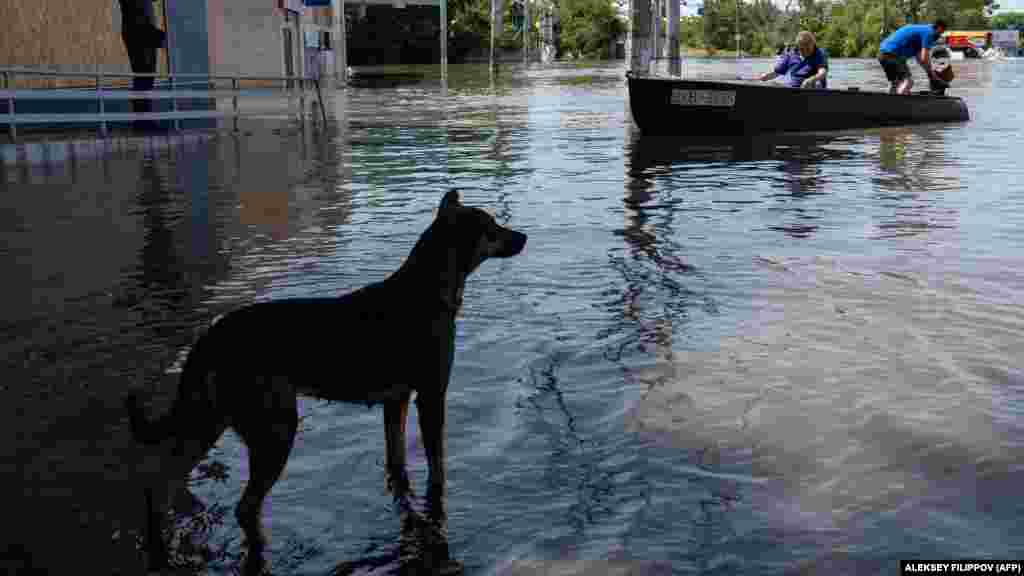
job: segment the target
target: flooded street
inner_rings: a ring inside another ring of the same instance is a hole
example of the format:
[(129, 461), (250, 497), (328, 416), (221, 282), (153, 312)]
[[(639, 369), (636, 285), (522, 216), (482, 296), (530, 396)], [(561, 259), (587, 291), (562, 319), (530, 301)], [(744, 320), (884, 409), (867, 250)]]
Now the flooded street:
[[(1024, 343), (1024, 167), (1017, 160), (1023, 115), (1024, 63), (959, 61), (954, 92), (969, 103), (971, 122), (700, 144), (639, 137), (630, 117), (623, 64), (511, 67), (492, 85), (483, 66), (452, 67), (447, 87), (435, 80), (339, 90), (331, 96), (329, 126), (251, 120), (241, 131), (0, 146), (0, 259), (2, 263), (0, 419), (10, 428), (0, 456), (8, 492), (0, 566), (74, 567), (84, 560), (128, 574), (140, 566), (135, 547), (143, 503), (137, 472), (159, 466), (130, 440), (123, 394), (158, 395), (157, 411), (168, 407), (186, 348), (215, 316), (256, 300), (341, 294), (386, 277), (403, 262), (449, 188), (530, 238), (522, 255), (485, 262), (466, 285), (448, 397), (449, 531), (451, 553), (470, 574), (697, 574), (895, 574), (898, 559), (1024, 558), (1024, 370), (1017, 355)], [(263, 508), (273, 574), (398, 573), (401, 563), (399, 519), (385, 491), (382, 409), (301, 398), (299, 431), (290, 461)], [(244, 445), (229, 431), (191, 477), (191, 490), (203, 504), (177, 520), (176, 559), (197, 573), (232, 574), (244, 547), (233, 511), (248, 473)], [(344, 354), (359, 336), (342, 326), (323, 325), (308, 328), (336, 344), (335, 369), (324, 382), (374, 379), (374, 368)], [(884, 75), (874, 60), (836, 60), (831, 85), (884, 87)], [(724, 79), (771, 67), (770, 61), (689, 60), (687, 75)], [(419, 495), (426, 484), (426, 464), (413, 409), (409, 427), (410, 472)], [(268, 328), (267, 339), (289, 338)]]

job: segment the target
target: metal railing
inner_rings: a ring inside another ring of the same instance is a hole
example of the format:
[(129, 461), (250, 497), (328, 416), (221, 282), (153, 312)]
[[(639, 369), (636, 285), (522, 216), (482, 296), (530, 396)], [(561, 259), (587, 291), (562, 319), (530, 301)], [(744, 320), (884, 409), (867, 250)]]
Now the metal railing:
[[(266, 111), (242, 112), (239, 103), (240, 97), (272, 97), (279, 102), (282, 94), (286, 97), (286, 111), (291, 115), (294, 100), (298, 100), (297, 120), (303, 120), (306, 112), (307, 89), (316, 88), (311, 96), (321, 109), (321, 115), (326, 116), (317, 78), (297, 76), (272, 76), (177, 74), (172, 75), (94, 72), (62, 72), (25, 68), (0, 68), (0, 102), (6, 102), (6, 114), (0, 114), (0, 123), (5, 123), (12, 140), (17, 142), (19, 125), (72, 123), (97, 124), (104, 138), (108, 133), (108, 123), (142, 120), (171, 120), (174, 130), (180, 130), (182, 120), (232, 117), (234, 130), (238, 131), (238, 118), (246, 116), (266, 115)], [(17, 113), (16, 106), (19, 99), (36, 101), (45, 100), (71, 100), (96, 99), (97, 112)], [(170, 100), (170, 111), (148, 112), (106, 112), (106, 101), (139, 99)], [(18, 87), (18, 80), (27, 78), (78, 79), (89, 82), (86, 86), (51, 87), (43, 88)], [(127, 89), (130, 80), (137, 77), (153, 77), (155, 86), (162, 83), (161, 89), (137, 92)], [(213, 109), (178, 110), (181, 99), (205, 99), (214, 101)], [(216, 100), (231, 98), (231, 107), (221, 109)], [(279, 84), (283, 86), (243, 87), (244, 83)], [(231, 81), (230, 89), (215, 87), (218, 82)]]

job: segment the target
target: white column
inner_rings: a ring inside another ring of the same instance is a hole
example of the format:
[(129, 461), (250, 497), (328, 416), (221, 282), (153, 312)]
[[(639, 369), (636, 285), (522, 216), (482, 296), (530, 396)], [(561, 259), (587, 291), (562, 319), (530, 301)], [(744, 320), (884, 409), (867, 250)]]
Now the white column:
[(441, 69), (442, 79), (445, 80), (447, 75), (447, 65), (448, 61), (447, 52), (447, 39), (448, 35), (447, 22), (447, 0), (440, 0), (441, 37)]
[(496, 29), (498, 20), (496, 12), (499, 0), (490, 0), (490, 21), (491, 25), (490, 36), (489, 67), (492, 75), (494, 71), (495, 59), (495, 47), (497, 30)]
[(631, 40), (630, 61), (630, 68), (633, 73), (639, 75), (646, 75), (649, 71), (649, 64), (651, 56), (651, 0), (630, 0), (631, 4), (630, 33)]
[(652, 58), (655, 59), (655, 69), (657, 69), (656, 59), (662, 56), (662, 48), (660, 40), (661, 30), (661, 0), (652, 0), (651, 4), (652, 10), (652, 23), (651, 27), (652, 39)]
[(336, 16), (334, 24), (335, 29), (334, 40), (336, 79), (340, 79), (343, 83), (347, 81), (347, 35), (344, 10), (345, 6), (345, 0), (333, 0), (334, 9)]

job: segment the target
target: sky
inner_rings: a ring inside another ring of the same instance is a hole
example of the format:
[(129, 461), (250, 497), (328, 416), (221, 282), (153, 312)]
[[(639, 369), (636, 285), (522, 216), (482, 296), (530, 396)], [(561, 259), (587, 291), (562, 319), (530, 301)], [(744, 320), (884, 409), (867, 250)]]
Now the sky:
[[(1013, 11), (1020, 12), (1024, 12), (1024, 0), (996, 0), (996, 3), (1000, 5), (1000, 9), (996, 13)], [(697, 7), (703, 3), (703, 0), (680, 0), (686, 4), (681, 6), (681, 15), (686, 16), (693, 16), (697, 15)]]
[(997, 0), (996, 3), (1000, 5), (1000, 10), (997, 11), (997, 13), (1007, 11), (1024, 12), (1024, 0)]

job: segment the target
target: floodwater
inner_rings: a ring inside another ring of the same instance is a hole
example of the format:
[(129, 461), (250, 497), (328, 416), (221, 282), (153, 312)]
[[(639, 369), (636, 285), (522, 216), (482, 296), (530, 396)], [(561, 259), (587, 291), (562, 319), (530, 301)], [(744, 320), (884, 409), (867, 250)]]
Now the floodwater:
[[(895, 573), (898, 559), (1024, 558), (1024, 370), (1018, 358), (1024, 338), (1024, 166), (1018, 163), (1024, 77), (1022, 60), (958, 62), (955, 93), (968, 99), (969, 123), (695, 144), (640, 138), (631, 124), (622, 64), (507, 67), (492, 85), (483, 67), (454, 67), (446, 89), (436, 80), (342, 90), (333, 95), (328, 128), (250, 123), (239, 136), (225, 133), (3, 148), (0, 179), (4, 419), (19, 432), (2, 458), (24, 483), (18, 528), (26, 539), (53, 530), (44, 518), (71, 518), (90, 528), (98, 550), (130, 549), (137, 495), (125, 470), (137, 456), (115, 453), (108, 443), (128, 446), (119, 394), (172, 394), (179, 358), (200, 329), (216, 315), (254, 300), (338, 294), (383, 278), (400, 265), (449, 187), (530, 238), (520, 257), (484, 263), (467, 284), (449, 393), (449, 530), (451, 554), (472, 574), (699, 574)], [(385, 491), (381, 409), (303, 399), (296, 447), (264, 510), (274, 574), (391, 573), (401, 568), (400, 521)], [(192, 478), (191, 489), (203, 504), (177, 520), (176, 559), (202, 573), (229, 574), (238, 567), (241, 538), (232, 511), (248, 473), (244, 447), (228, 432)], [(324, 385), (375, 379), (375, 368), (346, 355), (347, 326), (308, 326), (338, 346), (323, 375)], [(832, 85), (884, 86), (882, 73), (873, 61), (835, 60)], [(770, 67), (770, 61), (688, 61), (687, 75), (727, 79)], [(427, 472), (412, 410), (409, 445), (414, 486), (422, 490)], [(268, 326), (266, 337), (288, 339)]]

